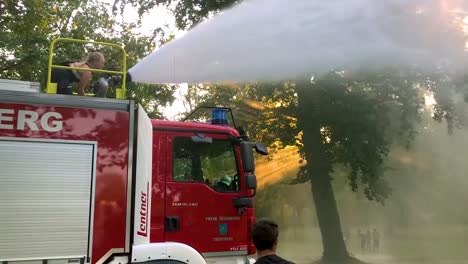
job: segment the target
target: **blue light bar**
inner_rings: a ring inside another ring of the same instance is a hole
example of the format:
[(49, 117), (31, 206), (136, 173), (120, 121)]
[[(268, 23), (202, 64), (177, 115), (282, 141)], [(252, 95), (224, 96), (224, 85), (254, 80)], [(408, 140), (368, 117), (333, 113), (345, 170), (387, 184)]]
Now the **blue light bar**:
[(226, 125), (228, 124), (227, 117), (227, 111), (224, 109), (218, 108), (214, 108), (216, 109), (212, 110), (212, 118), (211, 123), (215, 125)]

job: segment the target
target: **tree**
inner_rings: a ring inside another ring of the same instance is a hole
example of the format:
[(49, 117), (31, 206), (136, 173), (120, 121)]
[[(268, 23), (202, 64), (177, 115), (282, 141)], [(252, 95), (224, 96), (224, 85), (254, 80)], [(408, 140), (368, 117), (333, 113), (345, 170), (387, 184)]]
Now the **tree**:
[(345, 259), (349, 258), (342, 236), (341, 226), (336, 203), (331, 183), (334, 170), (337, 165), (344, 165), (348, 170), (348, 180), (353, 191), (362, 190), (368, 199), (383, 203), (390, 193), (388, 186), (383, 177), (384, 172), (381, 166), (388, 153), (390, 145), (400, 140), (404, 142), (413, 136), (414, 130), (412, 124), (418, 120), (418, 109), (422, 103), (417, 89), (414, 88), (414, 82), (409, 78), (403, 78), (392, 72), (371, 74), (360, 76), (347, 77), (337, 71), (317, 80), (311, 84), (305, 83), (298, 84), (299, 105), (298, 110), (298, 128), (303, 131), (303, 146), (301, 150), (307, 161), (307, 165), (302, 168), (296, 182), (310, 182), (323, 242), (324, 250), (323, 255), (324, 259)]
[[(45, 88), (50, 41), (58, 37), (64, 37), (118, 43), (124, 44), (128, 55), (126, 64), (130, 66), (136, 63), (138, 59), (147, 55), (155, 49), (157, 43), (161, 44), (170, 40), (172, 36), (166, 37), (160, 28), (149, 35), (135, 34), (134, 30), (139, 24), (135, 22), (127, 23), (119, 20), (109, 12), (112, 6), (97, 0), (73, 0), (63, 1), (53, 0), (19, 1), (7, 0), (0, 3), (0, 62), (0, 78), (4, 78), (40, 82), (42, 87)], [(171, 102), (175, 98), (171, 95), (176, 87), (164, 85), (150, 85), (130, 84), (128, 96), (142, 104), (152, 117), (161, 117), (158, 106)], [(87, 52), (96, 49), (103, 51), (109, 64), (121, 67), (121, 53), (105, 47), (64, 43), (58, 43), (53, 62), (59, 62), (82, 59)], [(116, 90), (110, 90), (108, 96), (113, 97)]]
[[(294, 183), (310, 182), (320, 229), (322, 234), (324, 260), (350, 259), (343, 240), (337, 206), (332, 188), (332, 175), (336, 166), (346, 167), (348, 174), (348, 181), (353, 191), (362, 190), (368, 198), (383, 203), (391, 192), (382, 176), (384, 171), (381, 166), (388, 153), (389, 145), (400, 142), (406, 145), (414, 135), (413, 123), (419, 119), (418, 110), (422, 105), (421, 91), (415, 85), (417, 79), (410, 75), (406, 76), (399, 72), (389, 70), (385, 72), (344, 74), (343, 72), (333, 72), (312, 82), (306, 81), (238, 85), (224, 86), (211, 85), (204, 98), (205, 103), (217, 105), (229, 105), (237, 109), (238, 116), (242, 116), (241, 123), (255, 139), (279, 147), (296, 144), (302, 156), (307, 162), (301, 169)], [(256, 102), (260, 107), (252, 108), (252, 102)]]

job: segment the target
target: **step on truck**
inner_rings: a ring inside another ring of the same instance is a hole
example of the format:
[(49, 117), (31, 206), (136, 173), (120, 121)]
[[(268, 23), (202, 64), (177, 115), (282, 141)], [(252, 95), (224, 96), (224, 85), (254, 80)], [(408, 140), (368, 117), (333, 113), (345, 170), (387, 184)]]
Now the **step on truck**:
[[(141, 106), (131, 100), (76, 96), (55, 94), (49, 77), (45, 94), (40, 92), (38, 83), (0, 79), (0, 264), (119, 263), (189, 264), (220, 263), (250, 263), (254, 260), (249, 256), (256, 252), (250, 236), (250, 229), (255, 220), (253, 206), (256, 184), (254, 160), (254, 150), (266, 156), (266, 149), (262, 144), (252, 142), (235, 128), (227, 124), (228, 108), (213, 108), (210, 122), (193, 122), (158, 120), (150, 119)], [(124, 97), (126, 87), (123, 83), (116, 97)], [(125, 68), (116, 74), (126, 75)], [(50, 61), (49, 70), (55, 65)]]

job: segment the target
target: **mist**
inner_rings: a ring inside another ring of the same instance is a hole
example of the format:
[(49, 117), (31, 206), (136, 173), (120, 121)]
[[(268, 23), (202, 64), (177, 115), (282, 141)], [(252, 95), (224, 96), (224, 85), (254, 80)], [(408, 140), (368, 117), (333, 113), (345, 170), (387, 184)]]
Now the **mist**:
[[(282, 1), (278, 0), (247, 0), (242, 3), (197, 26), (182, 37), (170, 42), (143, 59), (129, 70), (133, 81), (153, 83), (176, 83), (278, 81), (304, 76), (318, 75), (335, 69), (364, 70), (388, 67), (407, 68), (417, 67), (419, 72), (426, 71), (430, 72), (441, 67), (464, 72), (466, 60), (466, 38), (464, 30), (468, 33), (467, 1), (413, 0), (346, 0), (313, 1), (309, 0)], [(384, 172), (394, 192), (384, 205), (369, 201), (360, 193), (351, 192), (346, 179), (347, 169), (336, 167), (333, 181), (345, 242), (351, 254), (370, 263), (465, 263), (468, 258), (468, 213), (463, 210), (468, 199), (465, 193), (468, 186), (466, 155), (468, 148), (468, 130), (456, 130), (454, 135), (447, 135), (446, 124), (433, 122), (428, 110), (419, 129), (420, 133), (409, 150), (394, 145), (384, 166), (390, 168)], [(322, 256), (322, 245), (313, 203), (310, 184), (289, 185), (301, 164), (298, 156), (291, 156), (291, 149), (273, 155), (273, 160), (260, 161), (257, 170), (259, 185), (256, 200), (256, 217), (272, 217), (280, 223), (279, 254), (298, 263), (310, 263)], [(358, 231), (374, 230), (380, 233), (380, 248), (376, 251), (362, 250)]]
[(468, 1), (410, 0), (396, 0), (376, 1), (372, 0), (322, 1), (300, 0), (291, 1), (275, 0), (247, 0), (236, 6), (195, 27), (182, 37), (172, 41), (142, 60), (129, 70), (132, 76), (133, 81), (155, 83), (189, 83), (235, 81), (273, 81), (294, 78), (298, 76), (323, 73), (335, 69), (363, 69), (392, 66), (399, 67), (418, 67), (422, 70), (429, 70), (442, 65), (456, 69), (462, 69), (465, 62), (465, 38), (462, 28), (467, 26), (468, 21), (463, 22), (464, 15), (463, 10), (468, 10)]
[[(431, 118), (431, 114), (428, 110), (423, 116), (423, 121), (418, 128), (419, 132), (410, 149), (394, 146), (383, 166), (387, 167), (384, 177), (388, 180), (393, 190), (392, 194), (384, 206), (367, 200), (362, 193), (351, 192), (346, 178), (347, 170), (337, 166), (333, 182), (346, 244), (351, 254), (370, 263), (381, 264), (406, 263), (410, 264), (429, 263), (465, 263), (468, 258), (468, 213), (465, 209), (468, 199), (466, 192), (468, 188), (468, 165), (466, 158), (468, 151), (468, 129), (457, 129), (451, 136), (447, 132), (447, 124), (435, 122)], [(289, 185), (290, 180), (294, 178), (300, 165), (298, 157), (295, 157), (296, 165), (291, 164), (291, 158), (283, 161), (287, 166), (276, 173), (260, 165), (258, 174), (264, 184), (258, 192), (256, 200), (256, 217), (271, 217), (279, 222), (280, 228), (279, 254), (299, 263), (309, 263), (320, 258), (322, 251), (321, 239), (311, 194), (310, 184)], [(378, 251), (362, 250), (358, 230), (366, 231), (375, 229), (380, 233), (380, 246)], [(283, 154), (279, 153), (273, 159), (272, 168), (280, 167)], [(462, 105), (461, 111), (468, 111), (467, 107)]]

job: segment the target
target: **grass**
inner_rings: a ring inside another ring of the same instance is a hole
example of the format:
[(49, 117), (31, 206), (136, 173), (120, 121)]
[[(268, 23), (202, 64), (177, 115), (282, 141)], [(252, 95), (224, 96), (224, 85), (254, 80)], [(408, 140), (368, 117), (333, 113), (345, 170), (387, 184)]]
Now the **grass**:
[[(436, 264), (455, 264), (468, 263), (468, 226), (454, 225), (434, 225), (430, 226), (416, 226), (409, 228), (398, 230), (391, 235), (383, 235), (381, 249), (378, 253), (371, 253), (361, 252), (360, 247), (360, 242), (356, 234), (355, 230), (351, 230), (352, 234), (347, 244), (349, 252), (358, 259), (373, 264), (394, 264), (398, 263), (405, 264)], [(278, 249), (278, 254), (299, 264), (311, 264), (321, 258), (322, 248), (320, 234), (318, 228), (299, 228), (295, 230), (291, 228), (281, 232)]]

